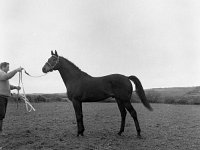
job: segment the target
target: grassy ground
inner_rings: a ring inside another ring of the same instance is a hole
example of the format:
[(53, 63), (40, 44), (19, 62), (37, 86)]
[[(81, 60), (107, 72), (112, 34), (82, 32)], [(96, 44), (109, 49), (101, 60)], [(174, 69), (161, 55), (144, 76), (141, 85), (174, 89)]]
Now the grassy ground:
[(199, 149), (200, 145), (200, 110), (198, 105), (179, 105), (157, 104), (153, 104), (154, 111), (150, 112), (143, 107), (142, 104), (132, 104), (138, 113), (138, 117), (142, 131), (143, 139), (137, 139), (135, 127), (133, 120), (128, 113), (127, 117), (126, 126), (124, 134), (120, 136), (117, 135), (120, 125), (120, 114), (118, 109), (116, 103), (85, 103), (83, 106), (84, 118), (84, 122), (86, 130), (84, 137), (76, 137), (76, 121), (73, 108), (71, 103), (63, 102), (56, 102), (52, 103), (35, 103), (33, 104), (36, 109), (36, 112), (26, 112), (24, 104), (20, 104), (18, 110), (15, 103), (9, 103), (7, 114), (4, 125), (4, 130), (9, 134), (4, 137), (0, 137), (0, 146), (4, 150), (64, 150), (68, 149), (83, 150), (148, 150), (146, 149), (157, 150), (161, 149), (164, 150), (191, 150)]

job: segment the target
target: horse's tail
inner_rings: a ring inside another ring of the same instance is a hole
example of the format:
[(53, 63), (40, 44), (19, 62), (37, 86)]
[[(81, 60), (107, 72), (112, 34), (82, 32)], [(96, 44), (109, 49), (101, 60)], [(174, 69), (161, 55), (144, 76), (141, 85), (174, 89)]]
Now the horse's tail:
[(138, 95), (141, 100), (143, 104), (148, 110), (152, 111), (153, 109), (150, 105), (145, 95), (145, 93), (141, 83), (139, 79), (135, 76), (129, 76), (128, 78), (132, 81), (134, 82), (136, 90), (137, 95)]

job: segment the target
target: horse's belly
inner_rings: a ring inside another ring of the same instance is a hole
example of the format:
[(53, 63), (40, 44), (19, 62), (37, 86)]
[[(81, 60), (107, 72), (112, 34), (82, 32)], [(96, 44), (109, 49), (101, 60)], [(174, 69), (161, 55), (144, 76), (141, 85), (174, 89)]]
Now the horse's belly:
[(85, 102), (91, 102), (100, 101), (113, 96), (113, 94), (112, 93), (108, 91), (97, 90), (95, 91), (91, 90), (86, 92), (85, 92), (82, 97), (82, 101)]

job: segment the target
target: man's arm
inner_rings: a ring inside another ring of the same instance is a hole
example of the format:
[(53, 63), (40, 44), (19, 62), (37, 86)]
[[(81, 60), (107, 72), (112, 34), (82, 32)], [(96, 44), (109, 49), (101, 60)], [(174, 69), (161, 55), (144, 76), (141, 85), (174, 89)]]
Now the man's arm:
[(21, 68), (14, 69), (16, 70), (11, 71), (8, 73), (3, 74), (0, 76), (0, 80), (8, 80), (12, 78), (17, 72), (19, 72), (24, 68), (19, 67)]
[(14, 90), (15, 89), (20, 90), (22, 88), (20, 86), (16, 86), (10, 85), (10, 90)]
[(16, 89), (16, 86), (10, 85), (10, 90)]

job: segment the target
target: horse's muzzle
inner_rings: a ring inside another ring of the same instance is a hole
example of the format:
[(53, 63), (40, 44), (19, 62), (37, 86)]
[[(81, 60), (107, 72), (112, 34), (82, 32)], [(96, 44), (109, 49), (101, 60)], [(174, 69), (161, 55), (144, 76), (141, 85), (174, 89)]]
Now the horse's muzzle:
[(45, 67), (42, 68), (43, 73), (47, 73), (47, 71)]

